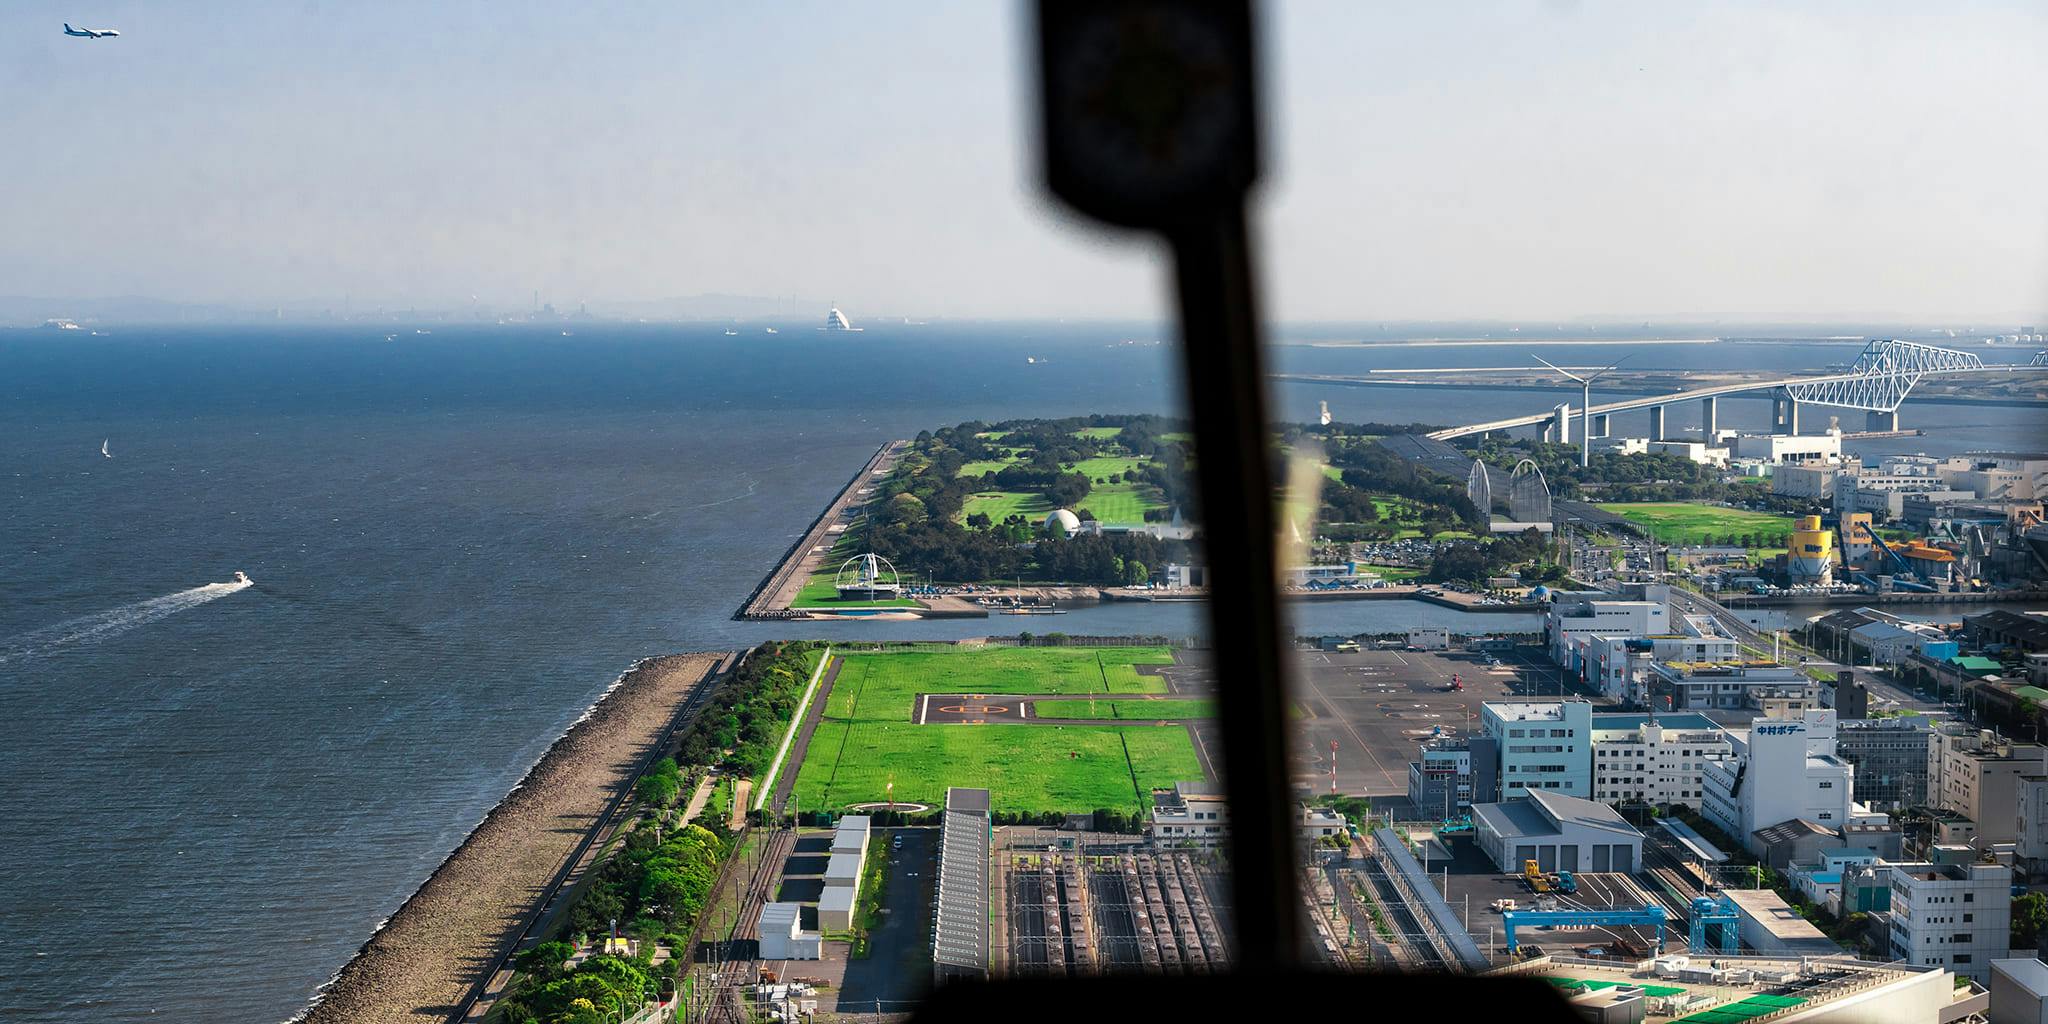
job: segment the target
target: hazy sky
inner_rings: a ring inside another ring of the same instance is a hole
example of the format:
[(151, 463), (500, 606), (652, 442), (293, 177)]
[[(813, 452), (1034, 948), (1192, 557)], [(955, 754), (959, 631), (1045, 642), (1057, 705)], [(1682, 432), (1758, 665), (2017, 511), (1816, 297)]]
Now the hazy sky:
[[(524, 306), (534, 289), (558, 304), (712, 293), (830, 297), (856, 314), (1152, 316), (1164, 309), (1160, 267), (1150, 246), (1081, 229), (1036, 194), (1022, 7), (989, 3), (206, 3), (23, 0), (0, 7), (0, 294), (160, 298), (259, 305), (310, 299), (429, 306)], [(1291, 320), (1769, 314), (2048, 318), (2048, 4), (1385, 4), (1295, 1), (1263, 7), (1272, 145), (1260, 217), (1269, 312)], [(63, 21), (120, 28), (119, 40), (66, 39)]]

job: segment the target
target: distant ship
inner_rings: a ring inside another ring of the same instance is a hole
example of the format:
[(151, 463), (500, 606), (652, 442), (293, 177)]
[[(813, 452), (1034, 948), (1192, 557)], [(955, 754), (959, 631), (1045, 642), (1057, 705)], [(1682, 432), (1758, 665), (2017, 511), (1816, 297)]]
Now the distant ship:
[(727, 336), (737, 336), (739, 332), (734, 329), (728, 329), (723, 333)]
[(83, 329), (80, 325), (70, 319), (57, 318), (46, 320), (42, 325), (43, 329), (60, 330), (69, 330), (74, 331)]
[(864, 328), (854, 327), (840, 309), (833, 307), (828, 312), (824, 325), (817, 329), (821, 331), (861, 332)]
[(253, 582), (244, 571), (237, 571), (233, 574), (233, 578), (230, 582), (234, 584), (249, 584)]
[(765, 327), (765, 333), (770, 334), (775, 334), (779, 333), (777, 329), (773, 327)]

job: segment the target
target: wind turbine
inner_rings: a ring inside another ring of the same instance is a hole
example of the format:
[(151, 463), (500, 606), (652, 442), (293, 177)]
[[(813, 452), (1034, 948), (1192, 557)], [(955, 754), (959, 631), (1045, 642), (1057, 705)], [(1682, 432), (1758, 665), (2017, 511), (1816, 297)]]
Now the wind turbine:
[(1532, 357), (1545, 366), (1582, 385), (1582, 427), (1581, 434), (1582, 442), (1581, 467), (1587, 467), (1590, 463), (1590, 448), (1591, 410), (1590, 393), (1591, 383), (1612, 371), (1630, 356), (1625, 356), (1615, 363), (1595, 372), (1589, 377), (1580, 377), (1532, 354)]

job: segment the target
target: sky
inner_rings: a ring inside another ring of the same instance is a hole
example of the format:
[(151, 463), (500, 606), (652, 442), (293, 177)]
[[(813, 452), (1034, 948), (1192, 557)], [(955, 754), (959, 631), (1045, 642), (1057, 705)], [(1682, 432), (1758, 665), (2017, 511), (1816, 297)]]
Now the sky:
[[(525, 308), (535, 293), (564, 308), (702, 294), (782, 296), (870, 313), (963, 317), (1153, 318), (1168, 309), (1162, 251), (1151, 240), (1095, 229), (1044, 197), (1036, 181), (1026, 7), (1001, 3), (448, 3), (18, 1), (0, 14), (0, 295), (137, 296), (202, 303)], [(1500, 3), (1401, 5), (1291, 0), (1259, 7), (1269, 146), (1253, 217), (1267, 311), (1279, 320), (1862, 317), (2048, 323), (2048, 4), (1774, 4)], [(120, 28), (120, 39), (67, 39), (62, 22)]]

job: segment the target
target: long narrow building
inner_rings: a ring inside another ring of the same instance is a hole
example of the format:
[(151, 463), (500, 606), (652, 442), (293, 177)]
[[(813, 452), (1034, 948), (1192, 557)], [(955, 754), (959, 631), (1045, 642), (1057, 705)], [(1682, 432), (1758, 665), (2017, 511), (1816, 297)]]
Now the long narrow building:
[(949, 788), (941, 824), (941, 841), (937, 900), (932, 939), (932, 956), (935, 984), (952, 978), (987, 978), (990, 964), (989, 941), (990, 902), (989, 897), (991, 842), (990, 791), (983, 789)]

